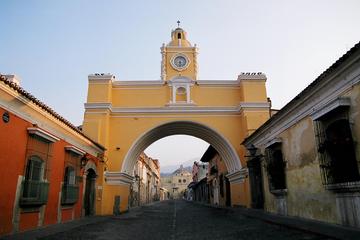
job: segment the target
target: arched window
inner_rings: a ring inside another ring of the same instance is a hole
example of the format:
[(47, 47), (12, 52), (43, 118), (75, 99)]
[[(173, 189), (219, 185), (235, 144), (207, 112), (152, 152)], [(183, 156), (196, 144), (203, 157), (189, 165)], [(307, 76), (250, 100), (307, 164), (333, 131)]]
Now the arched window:
[(186, 183), (186, 179), (183, 179), (183, 183)]
[(178, 87), (176, 91), (177, 91), (177, 94), (181, 95), (186, 94), (186, 89), (183, 87)]
[(178, 39), (181, 39), (181, 33), (178, 33), (177, 35)]
[(184, 87), (178, 87), (176, 90), (176, 102), (186, 102), (187, 100), (187, 95), (186, 88)]

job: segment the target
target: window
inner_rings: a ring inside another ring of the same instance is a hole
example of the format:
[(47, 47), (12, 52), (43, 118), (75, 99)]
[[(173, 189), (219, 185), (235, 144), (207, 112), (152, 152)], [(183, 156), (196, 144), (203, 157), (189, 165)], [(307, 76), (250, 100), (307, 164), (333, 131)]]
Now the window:
[(281, 148), (281, 143), (276, 143), (265, 149), (267, 150), (266, 151), (266, 167), (268, 175), (270, 191), (287, 189), (286, 188), (285, 169), (286, 164), (283, 159), (283, 156)]
[(44, 170), (43, 165), (44, 167), (44, 161), (38, 156), (34, 155), (28, 159), (26, 167), (25, 178), (22, 184), (22, 193), (20, 201), (20, 205), (41, 205), (47, 202), (48, 188), (48, 183), (43, 181)]
[(178, 33), (177, 37), (179, 38), (177, 39), (181, 39), (181, 33)]
[(183, 183), (186, 183), (186, 179), (183, 179)]
[(26, 155), (26, 160), (27, 160), (24, 171), (24, 179), (22, 183), (21, 193), (19, 202), (20, 206), (25, 207), (29, 206), (30, 207), (43, 205), (47, 202), (48, 194), (49, 184), (46, 180), (50, 172), (50, 165), (49, 163), (52, 156), (52, 143), (58, 140), (57, 138), (47, 133), (40, 129), (36, 128), (28, 128), (29, 135), (28, 139)]
[(64, 178), (63, 182), (61, 202), (63, 205), (67, 205), (76, 203), (78, 199), (79, 193), (79, 187), (77, 183), (78, 181), (82, 179), (82, 178), (77, 175), (80, 175), (80, 168), (82, 153), (77, 149), (71, 146), (66, 146), (68, 147), (65, 147), (66, 152), (65, 153), (65, 161)]
[(76, 184), (76, 180), (75, 169), (71, 166), (69, 166), (65, 168), (64, 183), (62, 190), (62, 196), (61, 203), (65, 205), (66, 204), (73, 204), (77, 202), (78, 198), (79, 187)]
[(74, 167), (70, 166), (66, 167), (65, 171), (64, 180), (64, 184), (67, 185), (75, 185), (75, 171)]
[(176, 92), (178, 93), (176, 94), (182, 95), (186, 94), (186, 89), (183, 87), (179, 87), (180, 88), (177, 88)]
[(323, 183), (325, 185), (359, 181), (360, 179), (358, 165), (355, 152), (354, 143), (350, 126), (347, 107), (339, 107), (322, 116), (315, 121), (315, 129), (319, 155), (320, 168), (321, 170)]
[(179, 179), (178, 182), (181, 183), (181, 179)]

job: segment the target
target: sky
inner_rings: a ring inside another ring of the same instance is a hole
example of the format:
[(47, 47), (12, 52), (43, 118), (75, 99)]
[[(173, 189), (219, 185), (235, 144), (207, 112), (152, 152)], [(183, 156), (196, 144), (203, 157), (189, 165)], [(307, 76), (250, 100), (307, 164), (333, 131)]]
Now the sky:
[[(82, 124), (87, 91), (87, 75), (94, 73), (112, 73), (120, 80), (149, 80), (160, 79), (161, 45), (170, 41), (171, 30), (177, 27), (176, 21), (180, 19), (181, 25), (188, 33), (188, 39), (199, 47), (199, 80), (235, 80), (240, 72), (264, 72), (267, 76), (267, 92), (273, 103), (273, 108), (280, 109), (348, 50), (360, 40), (360, 0), (295, 0), (291, 1), (281, 0), (246, 1), (240, 0), (184, 0), (180, 1), (158, 0), (129, 1), (111, 0), (98, 1), (92, 0), (66, 0), (58, 1), (36, 0), (1, 0), (0, 5), (0, 73), (14, 73), (21, 77), (21, 86), (76, 125)], [(191, 156), (184, 156), (184, 151), (175, 152), (163, 151), (163, 155), (157, 157), (169, 164)], [(194, 140), (178, 138), (177, 146), (189, 143), (190, 148)]]

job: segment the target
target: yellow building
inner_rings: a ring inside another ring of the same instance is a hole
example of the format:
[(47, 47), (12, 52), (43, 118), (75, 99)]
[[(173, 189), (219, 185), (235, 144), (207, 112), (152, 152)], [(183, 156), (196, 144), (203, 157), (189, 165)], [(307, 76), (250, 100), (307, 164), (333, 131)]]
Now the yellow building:
[(112, 74), (93, 74), (88, 77), (89, 84), (87, 101), (85, 108), (83, 131), (108, 149), (107, 153), (108, 161), (98, 179), (98, 186), (103, 189), (102, 197), (98, 199), (97, 214), (110, 214), (114, 211), (114, 204), (120, 198), (121, 211), (127, 210), (128, 204), (129, 186), (134, 179), (133, 168), (140, 154), (152, 143), (164, 137), (177, 134), (190, 135), (205, 140), (219, 152), (227, 168), (227, 176), (231, 185), (231, 201), (233, 205), (249, 206), (249, 197), (246, 165), (244, 160), (245, 150), (241, 143), (245, 138), (269, 118), (270, 106), (267, 97), (265, 84), (266, 76), (261, 73), (241, 73), (236, 80), (197, 80), (197, 57), (198, 49), (188, 41), (186, 32), (182, 28), (177, 28), (171, 32), (171, 40), (167, 45), (163, 44), (161, 48), (161, 80), (131, 81), (116, 80)]
[(183, 197), (184, 193), (188, 186), (192, 181), (192, 174), (185, 168), (182, 165), (170, 175), (165, 177), (161, 177), (161, 187), (169, 192), (169, 197), (172, 199), (179, 199)]

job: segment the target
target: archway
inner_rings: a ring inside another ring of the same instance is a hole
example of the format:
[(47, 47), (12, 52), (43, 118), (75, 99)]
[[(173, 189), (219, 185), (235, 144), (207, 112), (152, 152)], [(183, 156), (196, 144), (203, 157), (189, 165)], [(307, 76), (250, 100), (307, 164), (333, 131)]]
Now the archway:
[(96, 173), (93, 168), (88, 168), (86, 171), (85, 194), (84, 192), (84, 208), (85, 216), (90, 216), (95, 214), (95, 189)]
[(235, 150), (226, 138), (212, 128), (203, 124), (191, 121), (173, 121), (157, 126), (141, 135), (133, 144), (127, 153), (123, 162), (121, 170), (122, 179), (125, 183), (133, 179), (133, 169), (140, 154), (142, 152), (149, 146), (156, 141), (160, 139), (168, 136), (180, 134), (193, 136), (201, 139), (207, 142), (215, 148), (223, 159), (228, 170), (228, 177), (230, 182), (238, 180), (238, 176), (242, 168), (240, 160)]

